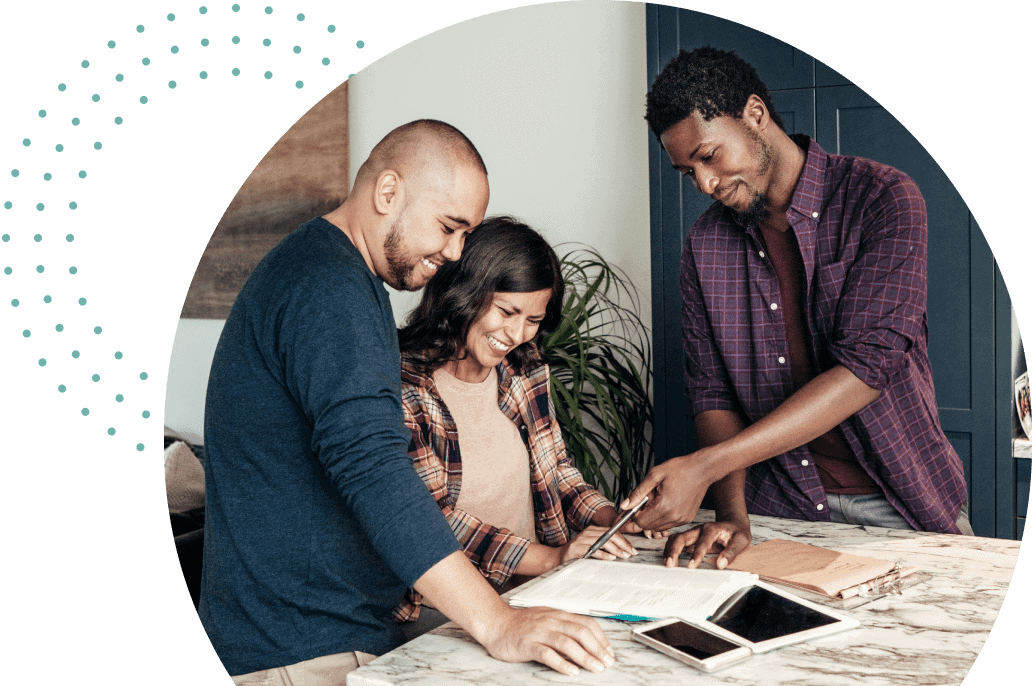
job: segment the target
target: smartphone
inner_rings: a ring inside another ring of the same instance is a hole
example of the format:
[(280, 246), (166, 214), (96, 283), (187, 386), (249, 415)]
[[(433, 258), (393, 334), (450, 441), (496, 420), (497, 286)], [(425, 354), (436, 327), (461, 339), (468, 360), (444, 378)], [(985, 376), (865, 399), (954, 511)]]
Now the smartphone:
[(645, 644), (673, 658), (704, 672), (712, 672), (744, 660), (752, 655), (752, 651), (749, 647), (738, 644), (700, 627), (676, 618), (670, 618), (655, 622), (633, 630), (633, 639)]

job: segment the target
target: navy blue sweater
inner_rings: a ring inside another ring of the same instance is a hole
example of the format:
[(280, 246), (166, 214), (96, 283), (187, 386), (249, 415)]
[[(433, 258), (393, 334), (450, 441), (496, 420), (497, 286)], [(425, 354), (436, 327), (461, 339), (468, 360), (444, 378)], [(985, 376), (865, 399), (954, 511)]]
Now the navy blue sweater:
[(298, 228), (262, 259), (240, 292), (226, 322), (213, 359), (205, 410), (206, 514), (200, 618), (222, 662), (232, 676), (354, 649), (379, 655), (401, 643), (401, 635), (389, 614), (407, 589), (434, 564), (459, 548), (456, 540), (408, 457), (409, 436), (400, 405), (400, 369), (396, 330), (387, 291), (343, 232), (323, 219), (315, 219)]

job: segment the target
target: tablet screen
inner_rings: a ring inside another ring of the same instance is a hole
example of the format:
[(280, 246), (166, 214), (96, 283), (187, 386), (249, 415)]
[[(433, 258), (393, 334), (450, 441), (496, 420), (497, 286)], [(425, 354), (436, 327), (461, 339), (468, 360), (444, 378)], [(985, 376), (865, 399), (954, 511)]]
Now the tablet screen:
[(718, 616), (710, 617), (710, 622), (753, 643), (757, 643), (827, 625), (836, 623), (838, 619), (779, 595), (759, 586), (754, 586)]

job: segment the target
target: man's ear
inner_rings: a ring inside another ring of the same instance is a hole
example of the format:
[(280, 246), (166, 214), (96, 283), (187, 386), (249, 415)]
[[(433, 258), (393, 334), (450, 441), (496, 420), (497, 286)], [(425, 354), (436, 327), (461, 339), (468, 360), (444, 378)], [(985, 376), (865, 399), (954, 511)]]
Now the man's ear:
[(373, 190), (373, 202), (375, 211), (381, 215), (390, 214), (398, 205), (400, 198), (400, 175), (392, 169), (386, 169), (379, 174), (375, 180)]
[(771, 116), (765, 104), (759, 96), (752, 94), (749, 97), (742, 115), (744, 122), (759, 132), (765, 130), (771, 121)]

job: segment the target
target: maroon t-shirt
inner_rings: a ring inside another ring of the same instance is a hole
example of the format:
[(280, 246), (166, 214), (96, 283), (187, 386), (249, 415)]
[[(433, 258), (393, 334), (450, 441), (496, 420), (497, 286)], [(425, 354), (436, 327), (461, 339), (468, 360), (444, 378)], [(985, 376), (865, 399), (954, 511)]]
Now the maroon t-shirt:
[[(818, 374), (817, 365), (810, 355), (811, 345), (803, 311), (806, 289), (803, 260), (793, 231), (788, 227), (786, 231), (767, 228), (762, 224), (759, 234), (778, 280), (794, 390), (798, 390)], [(823, 486), (827, 493), (848, 494), (852, 495), (883, 492), (862, 468), (837, 428), (835, 428), (810, 442), (808, 446)]]

